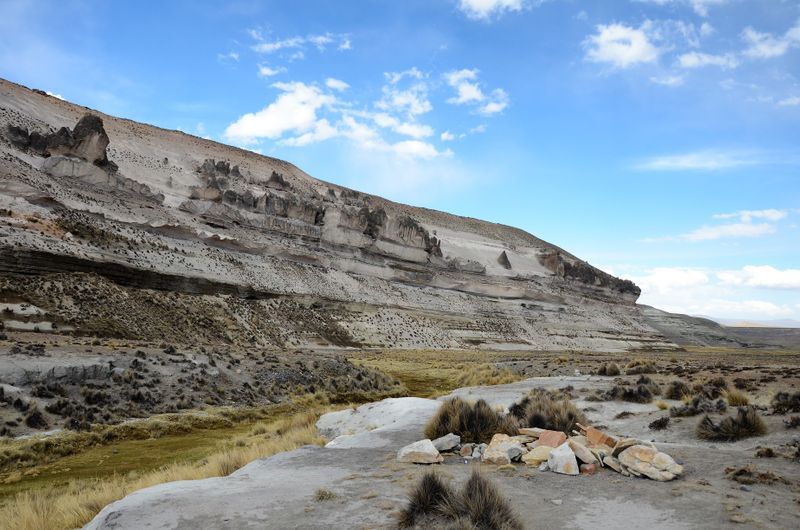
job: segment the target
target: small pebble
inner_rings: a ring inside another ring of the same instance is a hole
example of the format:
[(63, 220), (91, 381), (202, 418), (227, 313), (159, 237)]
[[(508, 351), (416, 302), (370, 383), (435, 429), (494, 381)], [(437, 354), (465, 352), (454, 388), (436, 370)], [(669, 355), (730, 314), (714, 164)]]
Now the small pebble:
[(563, 500), (559, 499), (558, 499), (551, 500), (551, 502), (556, 505), (561, 505), (563, 502)]

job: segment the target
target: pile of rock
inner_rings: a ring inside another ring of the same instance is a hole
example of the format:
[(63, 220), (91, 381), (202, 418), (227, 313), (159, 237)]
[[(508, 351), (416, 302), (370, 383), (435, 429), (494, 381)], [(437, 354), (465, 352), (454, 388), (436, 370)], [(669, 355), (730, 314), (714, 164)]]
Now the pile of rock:
[(683, 473), (683, 466), (677, 463), (668, 455), (659, 451), (652, 443), (630, 438), (617, 439), (597, 429), (578, 424), (580, 430), (569, 437), (563, 432), (534, 428), (522, 428), (517, 436), (498, 433), (493, 436), (489, 444), (461, 443), (460, 436), (449, 434), (435, 440), (425, 439), (401, 448), (398, 453), (398, 462), (428, 464), (441, 463), (444, 459), (441, 453), (451, 453), (460, 457), (466, 462), (477, 459), (484, 463), (499, 465), (507, 465), (517, 462), (566, 475), (593, 474), (606, 467), (626, 476), (646, 477), (658, 481), (670, 481)]

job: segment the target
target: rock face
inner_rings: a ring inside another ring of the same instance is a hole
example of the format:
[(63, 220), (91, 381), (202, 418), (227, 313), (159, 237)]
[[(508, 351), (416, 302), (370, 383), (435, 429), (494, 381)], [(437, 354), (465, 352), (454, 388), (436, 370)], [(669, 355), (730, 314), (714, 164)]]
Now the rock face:
[(425, 464), (431, 464), (440, 463), (444, 460), (430, 439), (425, 439), (405, 446), (400, 449), (397, 454), (397, 460), (404, 463)]
[[(595, 351), (676, 348), (648, 323), (635, 303), (640, 290), (630, 282), (608, 275), (567, 252), (518, 229), (401, 204), (314, 179), (292, 164), (205, 140), (96, 113), (0, 80), (0, 205), (12, 205), (14, 221), (0, 243), (0, 273), (30, 276), (28, 283), (12, 282), (0, 286), (8, 296), (25, 300), (35, 296), (55, 319), (79, 333), (88, 331), (79, 316), (106, 311), (102, 302), (78, 295), (108, 280), (126, 291), (133, 312), (151, 307), (130, 290), (151, 289), (158, 303), (202, 307), (197, 297), (231, 296), (217, 301), (237, 325), (215, 341), (274, 347), (351, 346), (413, 348), (516, 348), (530, 350), (577, 349)], [(123, 313), (104, 313), (106, 333), (122, 337), (135, 335)], [(59, 274), (65, 288), (58, 295), (76, 300), (68, 310), (54, 298), (46, 300), (45, 274)], [(188, 324), (188, 335), (204, 336), (209, 325), (200, 314)], [(158, 325), (147, 330), (149, 340), (172, 340)], [(177, 293), (178, 299), (164, 297), (163, 291)]]

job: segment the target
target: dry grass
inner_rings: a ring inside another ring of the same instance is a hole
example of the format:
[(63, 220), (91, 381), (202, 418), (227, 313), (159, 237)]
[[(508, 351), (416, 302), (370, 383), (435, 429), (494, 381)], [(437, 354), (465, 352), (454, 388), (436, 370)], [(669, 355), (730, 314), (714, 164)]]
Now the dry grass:
[(716, 441), (734, 441), (748, 437), (761, 436), (767, 433), (767, 429), (765, 423), (759, 415), (755, 407), (749, 406), (739, 408), (735, 417), (731, 416), (724, 418), (718, 423), (714, 423), (712, 419), (708, 416), (704, 416), (697, 426), (696, 431), (697, 436), (702, 439)]
[(682, 400), (688, 396), (692, 396), (692, 390), (688, 384), (680, 380), (674, 380), (669, 384), (665, 393), (665, 398), (675, 400)]
[(609, 362), (611, 363), (606, 363), (602, 365), (598, 370), (596, 375), (607, 376), (616, 376), (620, 375), (620, 369), (618, 365), (613, 362)]
[(511, 418), (493, 409), (484, 401), (480, 400), (473, 404), (459, 398), (454, 398), (443, 402), (436, 413), (425, 426), (424, 433), (427, 438), (435, 439), (450, 433), (460, 435), (462, 443), (488, 443), (494, 434), (499, 433), (514, 435), (518, 433), (516, 422)]
[(391, 350), (378, 352), (353, 352), (348, 359), (355, 364), (379, 369), (401, 381), (408, 390), (409, 395), (420, 397), (435, 397), (446, 394), (459, 387), (504, 384), (521, 380), (524, 377), (504, 368), (499, 368), (496, 363), (514, 359), (515, 355), (508, 352), (445, 350)]
[(199, 463), (177, 463), (140, 475), (134, 472), (124, 476), (118, 475), (103, 479), (73, 480), (65, 486), (55, 486), (19, 493), (0, 507), (0, 521), (15, 521), (14, 528), (20, 530), (64, 529), (80, 527), (87, 523), (106, 505), (134, 491), (161, 483), (178, 480), (189, 480), (228, 475), (251, 461), (310, 444), (322, 445), (324, 441), (316, 431), (315, 424), (320, 412), (328, 407), (321, 406), (314, 410), (299, 413), (259, 425), (252, 431), (264, 434), (251, 434), (243, 444), (228, 443)]
[(632, 361), (626, 366), (625, 373), (628, 375), (633, 375), (655, 373), (657, 369), (655, 362), (651, 360), (638, 358)]
[(410, 493), (408, 504), (400, 515), (399, 526), (421, 528), (452, 528), (496, 530), (521, 530), (523, 526), (507, 501), (492, 483), (475, 470), (465, 484), (461, 491), (456, 492), (433, 472), (426, 473)]
[(576, 423), (587, 423), (586, 417), (569, 399), (566, 395), (556, 392), (535, 389), (518, 403), (513, 404), (509, 409), (509, 414), (515, 418), (523, 427), (536, 427), (561, 431), (570, 434)]
[(737, 407), (749, 405), (750, 401), (746, 393), (739, 390), (732, 388), (722, 390), (721, 397), (727, 401), (728, 405)]
[(669, 406), (665, 401), (661, 400), (657, 400), (655, 403), (659, 410), (666, 410), (670, 407)]
[(778, 392), (773, 398), (771, 404), (776, 414), (785, 414), (791, 412), (795, 413), (800, 411), (800, 391), (799, 391), (792, 394), (788, 392)]

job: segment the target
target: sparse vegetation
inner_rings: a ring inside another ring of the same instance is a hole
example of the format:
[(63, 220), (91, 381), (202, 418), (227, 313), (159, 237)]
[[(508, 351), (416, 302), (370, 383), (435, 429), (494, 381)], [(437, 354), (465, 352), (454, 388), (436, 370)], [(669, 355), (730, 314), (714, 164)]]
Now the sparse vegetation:
[(448, 528), (475, 528), (489, 530), (521, 530), (523, 527), (507, 501), (490, 481), (474, 470), (461, 491), (456, 492), (431, 471), (423, 475), (410, 494), (408, 503), (400, 515), (399, 526), (405, 528), (426, 528), (446, 526)]
[(713, 400), (709, 399), (704, 395), (698, 395), (691, 398), (685, 396), (685, 405), (670, 408), (670, 415), (674, 417), (688, 417), (695, 416), (702, 413), (722, 413), (726, 411), (727, 407), (725, 401), (721, 399)]
[(625, 372), (627, 375), (631, 375), (648, 374), (655, 373), (657, 370), (656, 364), (652, 360), (642, 359), (635, 359), (629, 363), (626, 367)]
[(648, 426), (650, 430), (661, 430), (665, 429), (669, 426), (670, 420), (670, 416), (665, 416), (651, 422)]
[(800, 391), (792, 394), (788, 392), (778, 392), (773, 398), (771, 404), (775, 413), (779, 414), (794, 413), (800, 412)]
[(666, 391), (664, 395), (665, 398), (675, 400), (682, 400), (686, 396), (690, 396), (692, 392), (688, 384), (680, 380), (673, 380), (668, 386)]
[(508, 416), (491, 408), (485, 401), (481, 400), (474, 403), (470, 403), (460, 398), (454, 398), (443, 402), (437, 412), (429, 421), (424, 429), (425, 437), (435, 439), (450, 433), (459, 435), (463, 443), (488, 443), (495, 433), (503, 433), (515, 436), (518, 432), (516, 422)]
[(739, 390), (731, 388), (723, 390), (721, 394), (722, 398), (727, 401), (728, 405), (736, 407), (749, 405), (749, 399), (747, 395), (743, 392)]
[(609, 362), (611, 363), (606, 363), (602, 365), (598, 370), (596, 375), (607, 376), (616, 376), (620, 375), (620, 369), (618, 365), (613, 362)]
[(570, 433), (577, 423), (587, 423), (586, 417), (569, 399), (564, 393), (535, 389), (521, 401), (509, 407), (509, 414), (515, 418), (521, 426), (542, 428)]
[(321, 488), (315, 491), (314, 497), (317, 502), (323, 502), (333, 500), (337, 498), (336, 494), (330, 490)]
[(698, 437), (702, 439), (717, 441), (734, 441), (749, 437), (761, 436), (767, 433), (767, 429), (765, 423), (759, 415), (755, 407), (749, 406), (738, 408), (736, 416), (730, 416), (722, 419), (719, 423), (715, 423), (708, 415), (704, 416), (697, 426), (696, 431)]

